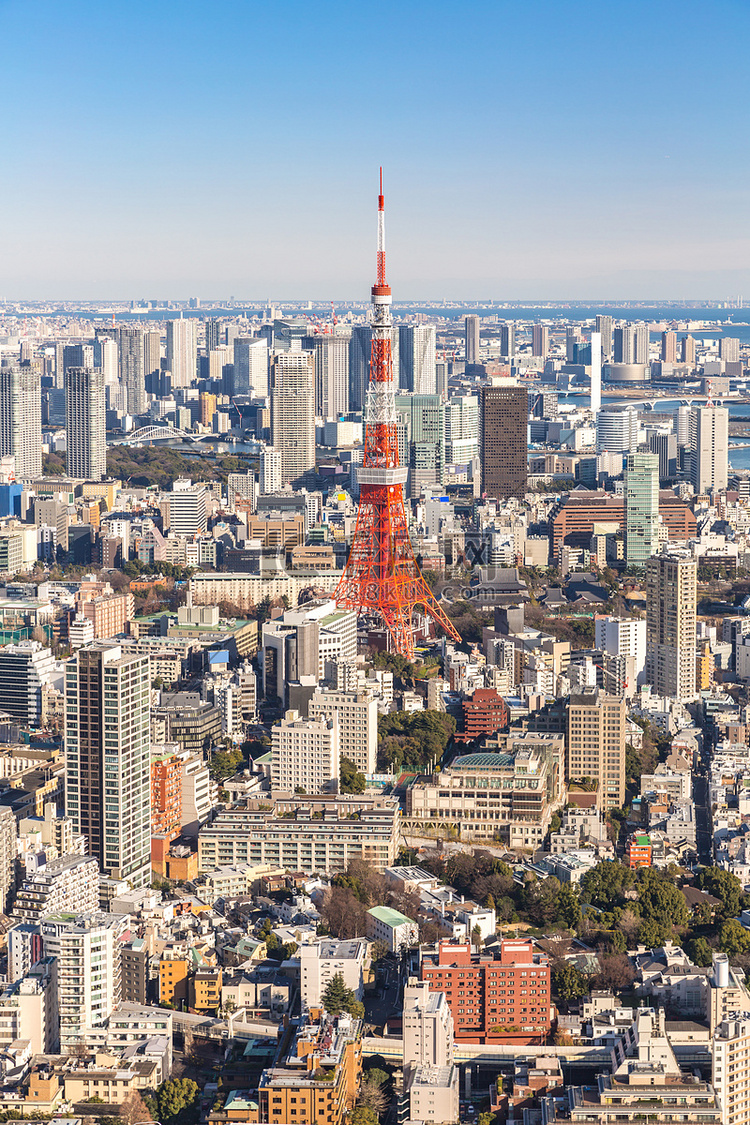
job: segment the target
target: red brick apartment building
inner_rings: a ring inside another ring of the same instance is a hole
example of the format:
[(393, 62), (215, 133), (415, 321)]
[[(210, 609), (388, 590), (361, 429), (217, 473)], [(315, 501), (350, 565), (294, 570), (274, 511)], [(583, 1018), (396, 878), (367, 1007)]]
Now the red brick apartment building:
[(430, 982), (431, 990), (445, 992), (452, 1012), (455, 1038), (459, 1042), (511, 1044), (522, 1046), (544, 1045), (550, 1033), (554, 1015), (551, 1003), (551, 973), (548, 955), (535, 951), (530, 940), (502, 940), (499, 955), (474, 951), (470, 942), (440, 941), (435, 952), (424, 953), (421, 968), (421, 979)]
[[(576, 490), (566, 495), (553, 507), (549, 522), (551, 531), (553, 560), (558, 561), (562, 545), (589, 548), (595, 522), (615, 523), (624, 529), (625, 519), (625, 498), (602, 490), (590, 491)], [(672, 492), (659, 491), (659, 515), (668, 532), (669, 539), (684, 540), (696, 534), (696, 517), (689, 507)]]

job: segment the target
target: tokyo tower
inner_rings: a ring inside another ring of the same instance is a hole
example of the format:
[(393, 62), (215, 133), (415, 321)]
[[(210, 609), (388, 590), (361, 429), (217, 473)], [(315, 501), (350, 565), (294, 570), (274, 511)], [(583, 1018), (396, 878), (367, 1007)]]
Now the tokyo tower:
[(439, 605), (418, 566), (409, 537), (403, 495), (408, 469), (399, 465), (396, 410), (391, 343), (391, 290), (385, 277), (384, 202), (381, 168), (378, 207), (377, 280), (371, 291), (373, 308), (370, 374), (365, 411), (365, 447), (362, 467), (358, 471), (360, 500), (354, 537), (347, 563), (334, 595), (338, 606), (380, 619), (390, 635), (393, 650), (410, 659), (414, 653), (413, 613), (419, 605), (457, 642), (460, 635)]

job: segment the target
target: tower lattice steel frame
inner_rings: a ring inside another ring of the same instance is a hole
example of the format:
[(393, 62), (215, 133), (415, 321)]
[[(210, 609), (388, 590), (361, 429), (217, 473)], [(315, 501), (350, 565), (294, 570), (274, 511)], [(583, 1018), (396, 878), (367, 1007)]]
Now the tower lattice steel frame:
[(413, 613), (418, 605), (453, 639), (459, 641), (460, 637), (450, 620), (439, 605), (421, 572), (410, 541), (403, 495), (408, 469), (399, 465), (396, 406), (391, 344), (391, 289), (385, 277), (384, 202), (381, 168), (378, 214), (377, 280), (372, 289), (373, 316), (370, 373), (365, 412), (365, 443), (363, 465), (358, 471), (360, 498), (356, 527), (347, 563), (334, 595), (338, 606), (381, 619), (389, 633), (395, 650), (409, 659), (414, 653)]

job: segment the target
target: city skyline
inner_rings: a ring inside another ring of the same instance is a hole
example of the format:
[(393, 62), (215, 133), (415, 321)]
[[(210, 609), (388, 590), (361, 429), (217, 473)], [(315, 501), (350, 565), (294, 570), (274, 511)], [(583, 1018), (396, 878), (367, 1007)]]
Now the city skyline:
[[(738, 144), (745, 83), (741, 49), (750, 13), (733, 0), (707, 8), (668, 2), (602, 8), (585, 0), (563, 10), (544, 0), (532, 6), (474, 3), (460, 13), (465, 35), (457, 35), (454, 8), (413, 4), (376, 11), (339, 5), (312, 10), (294, 2), (282, 11), (223, 2), (210, 10), (214, 34), (207, 35), (204, 7), (136, 4), (122, 10), (80, 2), (67, 5), (5, 3), (0, 12), (5, 41), (15, 44), (8, 61), (8, 86), (24, 91), (14, 108), (13, 131), (36, 163), (6, 183), (5, 266), (1, 297), (115, 298), (127, 292), (303, 292), (315, 299), (366, 294), (372, 170), (383, 162), (390, 203), (391, 272), (402, 298), (519, 299), (552, 295), (630, 299), (648, 296), (721, 299), (749, 288), (748, 240), (737, 218), (747, 197), (746, 155)], [(389, 19), (393, 35), (375, 34), (376, 21)], [(687, 60), (697, 65), (697, 77), (685, 81)], [(71, 57), (87, 60), (71, 70)]]

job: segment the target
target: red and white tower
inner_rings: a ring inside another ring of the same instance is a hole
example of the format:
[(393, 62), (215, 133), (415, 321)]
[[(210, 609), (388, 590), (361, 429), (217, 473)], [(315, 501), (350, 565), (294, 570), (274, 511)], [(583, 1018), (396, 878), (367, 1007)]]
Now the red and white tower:
[(363, 465), (358, 471), (360, 498), (356, 528), (347, 564), (334, 596), (338, 606), (380, 619), (388, 631), (395, 650), (408, 658), (414, 654), (413, 613), (419, 605), (457, 642), (461, 637), (437, 602), (418, 566), (409, 537), (403, 494), (408, 470), (399, 465), (396, 410), (391, 343), (391, 290), (385, 275), (384, 206), (381, 168), (378, 214), (377, 280), (372, 289), (373, 314), (370, 373), (365, 412), (365, 443)]

